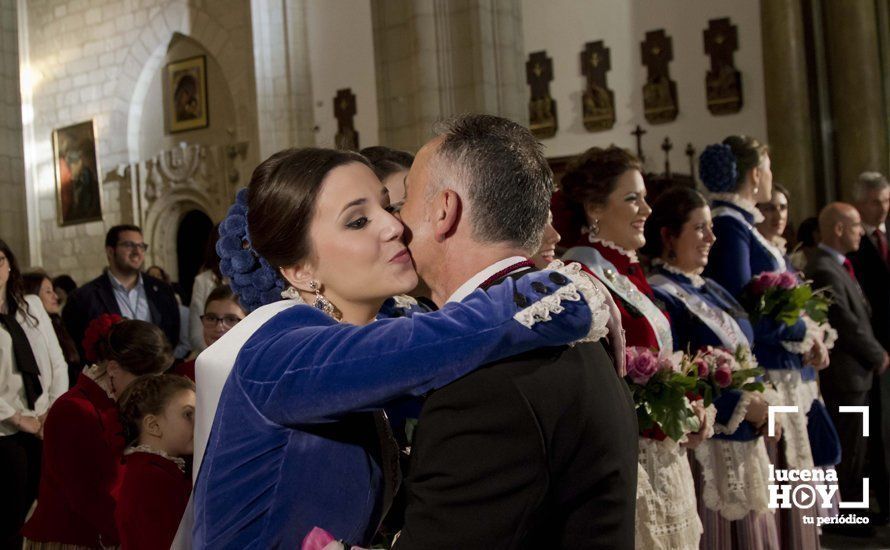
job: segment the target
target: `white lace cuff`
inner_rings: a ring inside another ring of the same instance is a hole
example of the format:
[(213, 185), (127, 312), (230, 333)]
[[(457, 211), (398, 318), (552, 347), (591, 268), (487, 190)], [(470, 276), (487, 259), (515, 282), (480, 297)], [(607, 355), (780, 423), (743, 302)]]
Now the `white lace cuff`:
[(754, 392), (745, 392), (742, 393), (730, 418), (726, 424), (716, 424), (715, 429), (716, 433), (724, 435), (731, 435), (738, 429), (741, 423), (745, 418), (750, 403), (754, 396)]
[[(607, 324), (610, 318), (609, 310), (605, 303), (605, 297), (593, 283), (588, 275), (582, 271), (581, 263), (572, 263), (567, 265), (557, 259), (547, 266), (547, 270), (555, 271), (563, 275), (572, 282), (552, 295), (540, 301), (546, 303), (548, 308), (554, 305), (553, 297), (567, 296), (570, 301), (579, 300), (579, 293), (588, 304), (592, 316), (590, 329), (587, 335), (575, 343), (597, 341), (608, 335)], [(531, 327), (517, 317), (538, 305), (534, 304), (517, 314), (516, 320), (525, 325)], [(557, 313), (562, 310), (557, 301), (555, 305), (560, 308), (558, 312), (549, 308), (550, 312)], [(547, 298), (551, 298), (550, 302), (546, 302)], [(534, 311), (529, 313), (534, 317)]]
[(781, 346), (788, 352), (801, 355), (808, 353), (813, 347), (817, 339), (823, 340), (823, 332), (820, 326), (806, 315), (802, 317), (806, 327), (806, 331), (803, 339), (799, 342), (783, 341)]

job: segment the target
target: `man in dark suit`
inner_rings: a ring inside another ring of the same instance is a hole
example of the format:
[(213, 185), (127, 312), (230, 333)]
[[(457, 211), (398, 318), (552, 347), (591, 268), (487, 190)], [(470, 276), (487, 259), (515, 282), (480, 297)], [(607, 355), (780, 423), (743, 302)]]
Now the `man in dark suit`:
[[(816, 288), (827, 287), (831, 289), (833, 301), (829, 309), (829, 321), (838, 333), (838, 339), (830, 355), (830, 366), (820, 372), (821, 391), (840, 437), (843, 458), (837, 468), (842, 501), (861, 501), (867, 443), (863, 435), (863, 414), (839, 413), (839, 406), (868, 406), (868, 397), (875, 373), (879, 375), (888, 367), (888, 355), (876, 338), (869, 323), (870, 308), (858, 284), (852, 264), (845, 255), (858, 250), (862, 234), (862, 223), (858, 212), (853, 206), (843, 203), (832, 203), (825, 207), (819, 215), (820, 235), (821, 242), (806, 267), (806, 274)], [(869, 525), (846, 526), (843, 531), (870, 531)]]
[[(855, 206), (861, 215), (864, 235), (858, 250), (849, 254), (862, 290), (871, 306), (872, 314), (871, 323), (875, 336), (886, 351), (890, 351), (890, 281), (890, 254), (888, 250), (886, 221), (890, 207), (890, 184), (884, 176), (877, 172), (863, 172), (857, 181)], [(876, 377), (870, 394), (872, 412), (870, 419), (872, 437), (869, 438), (869, 473), (879, 506), (879, 515), (871, 519), (873, 524), (885, 524), (890, 522), (890, 435), (890, 374)]]
[(161, 328), (174, 348), (179, 341), (180, 317), (177, 303), (172, 289), (162, 281), (141, 273), (147, 248), (140, 228), (132, 225), (120, 225), (112, 227), (107, 233), (104, 245), (109, 266), (99, 277), (80, 287), (70, 295), (63, 311), (63, 321), (83, 356), (82, 342), (85, 331), (90, 321), (105, 313), (120, 315), (125, 318), (148, 321)]
[[(394, 548), (401, 550), (523, 548), (633, 548), (637, 463), (637, 423), (631, 396), (600, 342), (537, 350), (488, 365), (427, 397), (413, 441), (405, 525)], [(429, 285), (436, 305), (459, 301), (474, 290), (530, 268), (547, 220), (553, 177), (539, 145), (526, 128), (501, 118), (485, 115), (468, 115), (454, 120), (420, 151), (407, 178), (408, 195), (401, 214), (410, 234), (409, 246), (421, 277)]]

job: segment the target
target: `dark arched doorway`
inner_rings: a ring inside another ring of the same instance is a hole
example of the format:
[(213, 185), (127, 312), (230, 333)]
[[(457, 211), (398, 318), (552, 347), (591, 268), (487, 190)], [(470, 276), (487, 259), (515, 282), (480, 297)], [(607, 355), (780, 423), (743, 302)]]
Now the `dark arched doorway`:
[(177, 235), (178, 282), (185, 305), (189, 304), (191, 300), (191, 293), (194, 280), (203, 263), (206, 245), (213, 227), (212, 221), (205, 213), (198, 210), (191, 210), (185, 214), (180, 222)]

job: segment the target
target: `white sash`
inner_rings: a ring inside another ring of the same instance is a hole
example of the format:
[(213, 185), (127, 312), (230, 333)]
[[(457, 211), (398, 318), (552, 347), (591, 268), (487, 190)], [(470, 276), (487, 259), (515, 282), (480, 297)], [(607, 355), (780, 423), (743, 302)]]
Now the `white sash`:
[(775, 267), (772, 271), (784, 271), (788, 269), (783, 255), (780, 250), (762, 236), (747, 220), (742, 213), (735, 209), (727, 206), (720, 206), (712, 209), (712, 217), (715, 218), (722, 216), (729, 216), (739, 221), (749, 230), (760, 245), (768, 251), (775, 261)]
[(672, 279), (662, 274), (657, 274), (649, 278), (650, 284), (678, 299), (692, 314), (706, 325), (721, 340), (721, 345), (734, 352), (739, 345), (749, 345), (748, 339), (735, 319), (719, 308), (713, 307), (695, 293), (689, 292)]
[(670, 324), (661, 310), (625, 276), (621, 274), (615, 266), (607, 260), (595, 249), (591, 247), (582, 246), (569, 249), (563, 257), (563, 261), (579, 261), (591, 270), (603, 284), (607, 286), (611, 291), (636, 308), (643, 314), (652, 328), (660, 349), (666, 353), (670, 353), (674, 350)]

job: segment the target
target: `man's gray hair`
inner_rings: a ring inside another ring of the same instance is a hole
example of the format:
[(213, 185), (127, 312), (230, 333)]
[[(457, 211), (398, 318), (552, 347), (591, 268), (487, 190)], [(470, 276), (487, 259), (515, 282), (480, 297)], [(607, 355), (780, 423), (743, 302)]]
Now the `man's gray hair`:
[(434, 162), (436, 178), (432, 187), (435, 191), (449, 184), (464, 192), (469, 203), (469, 220), (475, 239), (480, 242), (495, 243), (510, 243), (531, 254), (536, 253), (540, 246), (548, 215), (553, 186), (553, 175), (540, 144), (526, 127), (506, 119), (490, 115), (472, 114), (459, 116), (439, 123), (433, 128), (440, 141)]
[(860, 174), (857, 180), (855, 188), (855, 196), (857, 200), (863, 200), (867, 194), (872, 191), (880, 191), (890, 186), (890, 182), (880, 172), (874, 171), (867, 171)]

